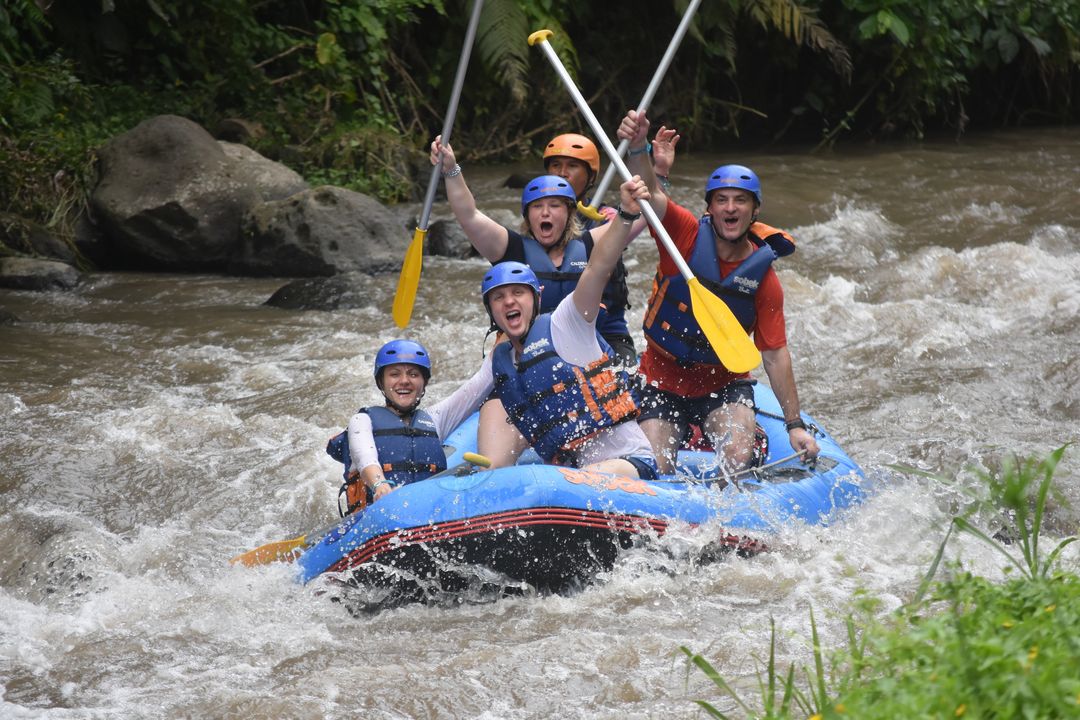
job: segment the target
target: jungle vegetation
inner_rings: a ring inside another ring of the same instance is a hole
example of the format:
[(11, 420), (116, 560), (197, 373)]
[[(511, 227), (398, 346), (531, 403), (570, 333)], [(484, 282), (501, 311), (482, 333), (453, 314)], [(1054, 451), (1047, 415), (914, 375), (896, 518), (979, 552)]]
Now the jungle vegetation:
[[(223, 121), (239, 119), (251, 131), (244, 142), (300, 171), (310, 182), (343, 185), (391, 202), (417, 197), (427, 145), (441, 126), (472, 2), (462, 0), (99, 0), (8, 0), (0, 6), (0, 211), (34, 219), (61, 233), (93, 184), (94, 148), (149, 116), (165, 113), (183, 114), (215, 133)], [(651, 108), (652, 119), (679, 127), (688, 151), (713, 149), (726, 143), (798, 143), (809, 148), (982, 128), (1076, 122), (1080, 113), (1072, 101), (1080, 84), (1080, 1), (1068, 0), (705, 0)], [(554, 30), (552, 41), (603, 123), (611, 125), (639, 99), (687, 4), (686, 0), (610, 4), (562, 0), (486, 0), (453, 137), (472, 163), (537, 156), (543, 142), (556, 132), (584, 129), (568, 96), (527, 36), (540, 27)]]

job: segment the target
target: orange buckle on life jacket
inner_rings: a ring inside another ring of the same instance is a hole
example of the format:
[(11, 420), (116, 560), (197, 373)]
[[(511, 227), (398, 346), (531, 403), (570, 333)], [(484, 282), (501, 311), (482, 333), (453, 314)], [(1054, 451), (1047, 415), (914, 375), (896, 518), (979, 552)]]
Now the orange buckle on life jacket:
[(367, 505), (367, 487), (358, 471), (353, 470), (349, 475), (343, 487), (346, 498), (346, 510), (345, 515), (348, 515), (359, 510), (363, 510)]

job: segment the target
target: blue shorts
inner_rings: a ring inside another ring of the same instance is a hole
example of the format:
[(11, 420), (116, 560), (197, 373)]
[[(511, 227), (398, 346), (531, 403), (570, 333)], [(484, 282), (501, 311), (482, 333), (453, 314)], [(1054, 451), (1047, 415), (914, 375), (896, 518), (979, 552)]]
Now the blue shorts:
[(716, 392), (694, 398), (687, 398), (668, 391), (662, 390), (643, 382), (640, 388), (639, 405), (641, 410), (638, 421), (656, 418), (681, 426), (688, 424), (702, 426), (709, 415), (718, 408), (727, 404), (742, 404), (756, 411), (753, 386), (756, 380), (734, 380)]
[(650, 455), (630, 455), (619, 458), (628, 462), (635, 467), (638, 472), (639, 478), (645, 480), (657, 480), (659, 474), (655, 458)]

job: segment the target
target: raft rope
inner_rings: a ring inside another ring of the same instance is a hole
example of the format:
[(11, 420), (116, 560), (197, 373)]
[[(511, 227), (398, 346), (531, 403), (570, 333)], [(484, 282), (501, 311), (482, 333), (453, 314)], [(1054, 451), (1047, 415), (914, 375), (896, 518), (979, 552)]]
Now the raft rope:
[[(734, 473), (724, 473), (723, 480), (727, 483), (735, 485), (736, 489), (743, 490), (736, 481), (748, 475), (757, 475), (763, 471), (787, 463), (804, 455), (807, 451), (803, 450), (760, 466), (750, 467)], [(660, 479), (648, 481), (655, 483), (684, 483), (708, 485), (713, 484), (715, 480), (703, 480), (691, 477), (686, 478)]]

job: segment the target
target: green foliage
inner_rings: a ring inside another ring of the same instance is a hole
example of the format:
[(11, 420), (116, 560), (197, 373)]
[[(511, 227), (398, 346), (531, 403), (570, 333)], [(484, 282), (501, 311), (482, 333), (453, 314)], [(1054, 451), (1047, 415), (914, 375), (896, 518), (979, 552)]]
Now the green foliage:
[(7, 0), (4, 4), (0, 4), (0, 64), (13, 65), (34, 60), (36, 55), (35, 47), (45, 44), (44, 34), (48, 26), (45, 16), (40, 7), (32, 0)]
[(1021, 107), (1042, 106), (1066, 119), (1071, 111), (1071, 83), (1080, 67), (1078, 32), (1080, 25), (1080, 6), (1073, 0), (842, 0), (843, 10), (832, 21), (841, 26), (854, 28), (853, 44), (858, 67), (853, 84), (865, 88), (865, 96), (843, 117), (843, 131), (860, 124), (899, 130), (921, 138), (931, 121), (964, 130), (970, 120), (969, 105), (980, 106), (979, 116), (1009, 121)]
[(1080, 681), (1074, 672), (1080, 659), (1080, 580), (1074, 574), (1027, 578), (997, 584), (961, 571), (940, 584), (926, 602), (910, 606), (891, 622), (866, 629), (870, 639), (859, 682), (846, 682), (834, 701), (849, 717), (870, 718), (923, 717), (1021, 718), (1075, 718), (1080, 712)]
[[(256, 149), (287, 161), (315, 181), (332, 180), (377, 193), (384, 201), (407, 197), (423, 183), (409, 169), (422, 165), (425, 148), (442, 124), (473, 0), (192, 0), (171, 4), (156, 0), (54, 1), (10, 0), (0, 5), (0, 131), (5, 150), (0, 204), (44, 222), (62, 204), (43, 177), (84, 175), (96, 143), (154, 114), (172, 111), (212, 129), (224, 118), (237, 117), (260, 124), (266, 132)], [(653, 103), (653, 120), (680, 127), (686, 147), (701, 150), (733, 138), (774, 139), (789, 134), (830, 144), (846, 134), (921, 136), (932, 127), (965, 128), (969, 122), (1022, 123), (1032, 119), (1079, 120), (1072, 98), (1080, 83), (1080, 2), (1065, 0), (706, 0)], [(629, 0), (618, 7), (567, 0), (486, 0), (454, 132), (456, 147), (467, 162), (535, 157), (546, 138), (558, 132), (587, 130), (564, 90), (526, 38), (534, 29), (551, 29), (553, 46), (604, 124), (609, 126), (638, 101), (688, 2)]]
[[(830, 654), (828, 672), (812, 610), (810, 614), (814, 667), (805, 673), (805, 691), (794, 684), (795, 664), (781, 677), (775, 662), (775, 627), (767, 665), (759, 675), (760, 699), (756, 709), (747, 704), (705, 659), (684, 647), (680, 650), (750, 717), (774, 719), (810, 716), (811, 720), (844, 717), (890, 720), (901, 717), (1058, 718), (1080, 716), (1080, 682), (1074, 670), (1080, 663), (1080, 576), (1055, 570), (1063, 549), (1076, 538), (1063, 539), (1045, 557), (1039, 548), (1039, 536), (1054, 472), (1067, 446), (1062, 446), (1043, 459), (1007, 460), (999, 472), (980, 474), (992, 502), (1013, 520), (1012, 532), (1020, 552), (1015, 556), (962, 516), (955, 517), (915, 599), (882, 621), (875, 618), (876, 603), (864, 599), (846, 619), (847, 645)], [(953, 528), (973, 535), (1001, 552), (1020, 576), (999, 584), (964, 571), (958, 562), (952, 565), (943, 580), (934, 581)], [(697, 703), (713, 717), (727, 717), (705, 700)], [(940, 477), (904, 468), (940, 481)]]

